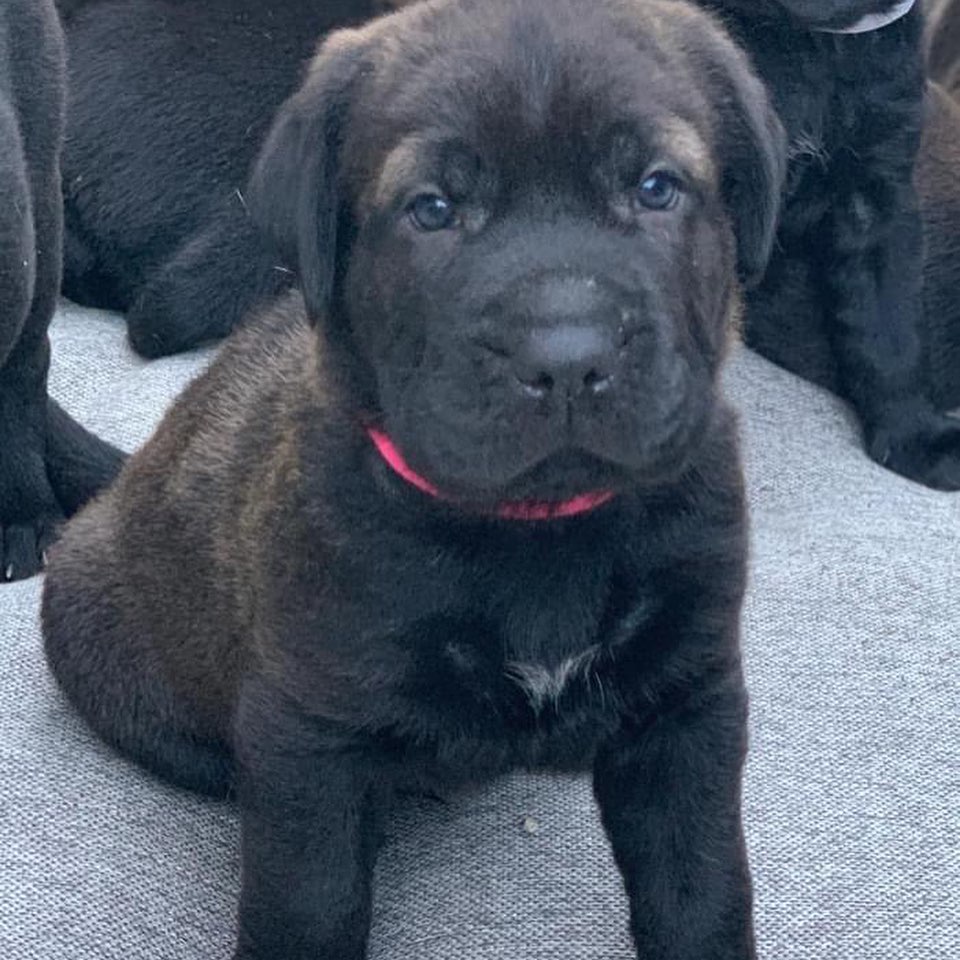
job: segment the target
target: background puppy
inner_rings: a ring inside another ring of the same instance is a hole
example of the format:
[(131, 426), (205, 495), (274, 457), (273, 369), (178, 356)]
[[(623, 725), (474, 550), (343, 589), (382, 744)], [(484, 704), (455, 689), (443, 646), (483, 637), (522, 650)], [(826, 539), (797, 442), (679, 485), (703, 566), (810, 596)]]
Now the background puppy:
[(303, 87), (281, 110), (245, 195), (252, 214), (298, 270), (302, 292), (239, 334), (191, 387), (114, 486), (69, 528), (48, 576), (42, 610), (48, 659), (62, 687), (101, 737), (174, 783), (224, 794), (237, 784), (243, 813), (243, 872), (237, 959), (358, 960), (364, 955), (379, 824), (398, 787), (443, 787), (521, 767), (593, 768), (596, 795), (629, 896), (639, 956), (676, 960), (748, 960), (754, 956), (750, 886), (738, 806), (746, 720), (738, 638), (745, 563), (743, 497), (732, 416), (716, 387), (741, 275), (760, 276), (771, 246), (784, 165), (783, 136), (762, 86), (718, 26), (696, 7), (656, 0), (436, 0), (326, 42)]
[(914, 168), (923, 125), (925, 88), (919, 6), (881, 29), (847, 35), (821, 31), (825, 23), (842, 27), (841, 3), (808, 4), (831, 13), (808, 28), (772, 3), (719, 0), (725, 21), (748, 51), (772, 93), (791, 141), (791, 169), (774, 255), (763, 283), (749, 295), (744, 331), (748, 344), (777, 362), (846, 396), (858, 410), (870, 455), (892, 470), (945, 491), (960, 489), (960, 425), (936, 402), (948, 391), (930, 327), (942, 330), (947, 320), (938, 314), (954, 274), (923, 273), (924, 236)]
[(226, 334), (253, 305), (291, 286), (286, 269), (258, 239), (246, 211), (242, 188), (275, 109), (295, 87), (319, 37), (332, 28), (367, 19), (380, 8), (369, 0), (283, 0), (282, 4), (253, 0), (205, 0), (201, 3), (172, 0), (71, 0), (65, 20), (70, 51), (69, 134), (63, 161), (66, 227), (64, 294), (77, 302), (126, 311), (132, 345), (146, 357), (175, 352)]
[[(888, 411), (880, 419), (898, 418), (898, 406), (915, 418), (904, 426), (896, 442), (879, 426), (872, 435), (883, 440), (873, 455), (886, 465), (938, 488), (956, 489), (960, 475), (960, 424), (941, 413), (960, 405), (960, 306), (957, 301), (960, 170), (956, 145), (960, 139), (960, 115), (948, 98), (921, 78), (918, 58), (920, 17), (917, 9), (895, 23), (872, 33), (837, 37), (811, 33), (803, 37), (794, 26), (765, 26), (754, 16), (744, 17), (739, 31), (778, 98), (779, 111), (792, 135), (791, 180), (775, 253), (763, 284), (749, 296), (744, 339), (755, 349), (806, 378), (854, 399), (864, 411), (868, 392)], [(951, 31), (955, 29), (942, 3), (933, 14), (931, 69), (947, 80)], [(910, 160), (917, 137), (921, 143), (915, 168)]]
[(26, 577), (40, 570), (43, 554), (64, 515), (74, 511), (120, 470), (120, 453), (92, 437), (47, 397), (48, 344), (47, 331), (60, 286), (62, 213), (60, 191), (59, 158), (63, 125), (64, 72), (62, 35), (53, 4), (44, 0), (9, 0), (0, 7), (0, 283), (0, 581)]

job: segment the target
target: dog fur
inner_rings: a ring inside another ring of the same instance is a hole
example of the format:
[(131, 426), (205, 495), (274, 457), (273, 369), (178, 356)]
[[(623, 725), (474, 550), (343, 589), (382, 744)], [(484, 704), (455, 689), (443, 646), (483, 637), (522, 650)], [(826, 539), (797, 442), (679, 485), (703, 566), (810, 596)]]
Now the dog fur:
[(121, 454), (89, 434), (46, 396), (49, 355), (48, 329), (60, 286), (62, 219), (59, 161), (63, 128), (64, 68), (63, 38), (53, 5), (45, 0), (10, 0), (0, 8), (0, 287), (0, 582), (19, 579), (36, 573), (63, 517), (72, 513), (120, 470)]
[(70, 56), (69, 133), (63, 160), (66, 229), (64, 295), (79, 303), (124, 311), (132, 345), (146, 357), (178, 352), (227, 334), (254, 305), (271, 300), (293, 282), (288, 270), (258, 238), (245, 208), (243, 186), (276, 107), (297, 87), (301, 72), (324, 32), (368, 19), (380, 8), (369, 0), (287, 0), (276, 4), (257, 0), (73, 0), (65, 19)]
[[(695, 7), (668, 0), (434, 0), (326, 41), (302, 88), (281, 108), (244, 194), (253, 218), (296, 266), (302, 288), (233, 336), (107, 493), (72, 523), (52, 558), (42, 610), (47, 658), (59, 684), (96, 732), (120, 751), (175, 784), (240, 796), (244, 855), (236, 960), (360, 960), (365, 954), (379, 822), (400, 789), (446, 789), (517, 768), (593, 769), (596, 798), (628, 891), (639, 957), (669, 960), (752, 960), (751, 890), (739, 812), (747, 714), (738, 643), (747, 545), (734, 419), (716, 384), (737, 303), (737, 274), (759, 277), (771, 246), (785, 165), (785, 140), (763, 87), (715, 21)], [(558, 501), (600, 487), (611, 497), (587, 513), (551, 519), (503, 519), (503, 502)], [(438, 495), (422, 493), (375, 451), (369, 429), (385, 430)]]

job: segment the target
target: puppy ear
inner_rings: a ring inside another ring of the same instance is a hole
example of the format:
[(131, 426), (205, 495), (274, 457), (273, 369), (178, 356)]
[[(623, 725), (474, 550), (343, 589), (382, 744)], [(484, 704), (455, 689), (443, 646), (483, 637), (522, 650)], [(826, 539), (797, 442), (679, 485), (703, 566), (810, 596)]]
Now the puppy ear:
[(716, 114), (716, 133), (722, 160), (722, 193), (733, 222), (738, 250), (738, 270), (741, 281), (747, 286), (757, 283), (762, 277), (770, 256), (776, 232), (787, 162), (785, 133), (764, 86), (751, 70), (746, 56), (737, 49), (730, 49), (723, 58), (724, 63), (713, 91)]
[(302, 87), (282, 105), (258, 156), (247, 185), (246, 205), (254, 222), (275, 245), (285, 264), (296, 270), (311, 323), (330, 310), (337, 265), (337, 232), (341, 201), (339, 186), (339, 154), (353, 91), (365, 59), (367, 43), (361, 31), (345, 30), (333, 34), (322, 44)]

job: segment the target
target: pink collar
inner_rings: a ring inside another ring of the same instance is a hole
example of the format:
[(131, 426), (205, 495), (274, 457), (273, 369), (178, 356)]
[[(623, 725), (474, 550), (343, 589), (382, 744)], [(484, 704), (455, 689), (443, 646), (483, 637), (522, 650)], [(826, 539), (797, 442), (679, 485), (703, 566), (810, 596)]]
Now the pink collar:
[[(588, 492), (563, 501), (509, 501), (499, 504), (495, 509), (495, 515), (501, 519), (529, 521), (549, 520), (574, 516), (588, 512), (610, 501), (615, 495), (613, 491), (602, 490)], [(380, 454), (393, 471), (421, 492), (438, 499), (447, 500), (431, 482), (418, 474), (408, 465), (395, 445), (385, 433), (374, 428), (367, 428), (368, 434)]]

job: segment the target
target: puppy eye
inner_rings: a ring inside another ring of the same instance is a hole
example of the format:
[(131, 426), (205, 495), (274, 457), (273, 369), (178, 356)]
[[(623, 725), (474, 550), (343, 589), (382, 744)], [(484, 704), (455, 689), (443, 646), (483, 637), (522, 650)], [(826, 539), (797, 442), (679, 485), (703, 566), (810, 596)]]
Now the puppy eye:
[(681, 183), (675, 175), (665, 170), (658, 170), (647, 175), (640, 185), (636, 197), (636, 202), (645, 209), (660, 211), (670, 210), (675, 207), (679, 199), (681, 191)]
[(456, 212), (453, 203), (445, 197), (439, 194), (424, 193), (417, 196), (412, 200), (408, 208), (409, 214), (415, 225), (422, 231), (433, 232), (451, 228), (456, 223)]

